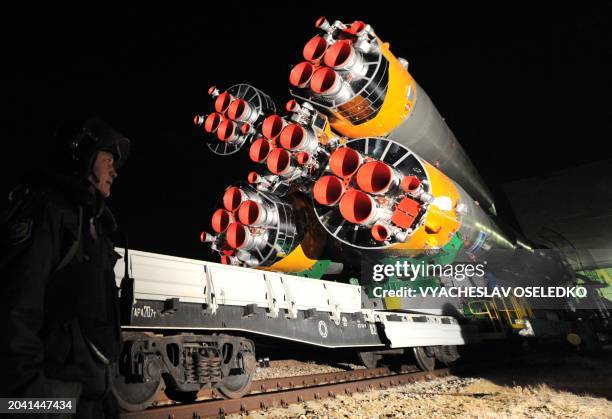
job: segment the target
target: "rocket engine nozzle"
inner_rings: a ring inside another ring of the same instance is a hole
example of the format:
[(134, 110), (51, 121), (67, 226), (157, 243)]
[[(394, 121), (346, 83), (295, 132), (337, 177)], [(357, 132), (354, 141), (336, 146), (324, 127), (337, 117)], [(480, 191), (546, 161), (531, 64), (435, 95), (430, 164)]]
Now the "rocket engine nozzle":
[(247, 227), (239, 223), (231, 223), (227, 229), (226, 235), (226, 239), (228, 244), (231, 248), (238, 249), (243, 248), (249, 241), (250, 237), (250, 233)]
[(347, 30), (347, 32), (357, 35), (358, 35), (364, 31), (367, 25), (362, 21), (354, 21)]
[(344, 194), (340, 200), (339, 206), (340, 212), (343, 218), (351, 223), (369, 226), (377, 222), (382, 222), (386, 223), (391, 218), (392, 214), (391, 210), (381, 205), (370, 195), (358, 189), (350, 189)]
[(261, 232), (252, 232), (249, 227), (237, 222), (230, 224), (227, 230), (226, 237), (227, 245), (231, 248), (239, 250), (237, 254), (238, 258), (252, 267), (253, 257), (248, 251), (258, 249), (262, 249), (268, 245), (267, 240), (267, 231)]
[(254, 201), (248, 200), (243, 202), (240, 206), (238, 210), (238, 218), (241, 223), (247, 225), (253, 225), (261, 222), (262, 218), (265, 218), (265, 211), (260, 204)]
[(277, 138), (280, 134), (286, 124), (285, 120), (278, 115), (270, 115), (263, 121), (261, 129), (263, 136), (268, 139), (272, 140)]
[(221, 121), (218, 126), (216, 130), (217, 136), (220, 141), (226, 142), (230, 142), (238, 138), (238, 135), (235, 122), (228, 119), (224, 119), (226, 120)]
[(320, 16), (315, 22), (315, 27), (320, 29), (323, 30), (327, 30), (330, 26), (329, 22), (324, 16)]
[(240, 128), (240, 133), (245, 136), (250, 134), (254, 134), (256, 131), (250, 124), (246, 123), (244, 123)]
[(317, 148), (319, 144), (315, 134), (309, 129), (307, 129), (298, 124), (288, 124), (282, 131), (280, 135), (280, 145), (288, 150), (295, 151), (305, 151), (314, 152)]
[(271, 187), (272, 183), (267, 179), (256, 172), (252, 171), (247, 176), (247, 180), (249, 184), (254, 185), (259, 185), (257, 189), (261, 188), (268, 189)]
[(285, 110), (288, 112), (296, 112), (300, 110), (302, 108), (301, 107), (296, 100), (291, 99), (291, 100), (288, 101), (285, 106)]
[(341, 179), (335, 176), (327, 175), (328, 176), (323, 176), (316, 181), (313, 187), (313, 197), (320, 204), (329, 206), (337, 204), (340, 200), (345, 192), (345, 187)]
[(295, 156), (296, 160), (299, 165), (304, 165), (309, 163), (311, 159), (311, 157), (310, 153), (306, 152), (299, 152), (295, 154)]
[(218, 238), (215, 236), (210, 234), (205, 231), (202, 231), (200, 234), (200, 242), (203, 243), (209, 243), (213, 242)]
[(204, 122), (204, 130), (207, 132), (212, 133), (216, 131), (223, 120), (223, 116), (221, 114), (217, 113), (211, 113), (211, 114), (207, 116)]
[(211, 220), (211, 225), (214, 231), (219, 234), (225, 231), (231, 222), (234, 222), (234, 218), (230, 212), (226, 210), (222, 209), (217, 209), (213, 214)]
[(257, 138), (251, 145), (249, 152), (249, 156), (251, 160), (257, 163), (263, 163), (268, 157), (272, 149), (272, 146), (269, 141), (263, 138)]
[(352, 75), (351, 79), (359, 78), (365, 76), (368, 68), (364, 62), (364, 59), (362, 55), (355, 47), (352, 41), (348, 40), (339, 40), (326, 50), (323, 60), (326, 65), (334, 69), (334, 70), (347, 71)]
[(340, 147), (331, 154), (329, 161), (330, 170), (337, 176), (343, 178), (349, 177), (356, 173), (363, 161), (363, 157), (356, 151), (351, 148), (345, 147)]
[(261, 180), (261, 176), (257, 173), (253, 171), (247, 175), (247, 181), (251, 184), (256, 184), (260, 182)]
[(325, 96), (334, 96), (339, 94), (343, 86), (342, 79), (335, 70), (326, 67), (322, 67), (317, 69), (312, 76), (310, 85), (312, 90), (317, 94)]
[(376, 223), (371, 229), (371, 234), (374, 239), (379, 242), (383, 242), (386, 241), (390, 238), (391, 234), (390, 226), (385, 223)]
[(366, 192), (374, 194), (383, 194), (389, 191), (394, 181), (397, 177), (390, 166), (380, 161), (371, 161), (362, 165), (357, 172), (356, 181), (360, 189)]
[(307, 87), (312, 78), (315, 71), (314, 67), (311, 63), (307, 62), (302, 62), (293, 67), (290, 73), (289, 80), (290, 84), (294, 86), (299, 88), (303, 88)]
[(233, 97), (227, 92), (225, 92), (218, 95), (214, 103), (214, 107), (217, 113), (223, 113), (226, 111), (233, 99)]
[(286, 150), (282, 148), (274, 148), (270, 153), (267, 159), (267, 164), (268, 170), (274, 174), (283, 176), (291, 174), (295, 168), (291, 163), (291, 154)]
[(252, 110), (247, 101), (243, 99), (236, 99), (227, 107), (227, 114), (229, 118), (239, 121), (248, 121), (251, 115)]
[(367, 224), (373, 220), (377, 205), (371, 196), (363, 192), (356, 189), (351, 189), (344, 194), (340, 200), (339, 208), (342, 215), (348, 222), (355, 224)]
[(355, 50), (351, 44), (351, 41), (347, 40), (340, 40), (333, 44), (326, 52), (324, 58), (324, 63), (329, 67), (339, 70), (349, 70), (359, 59)]
[(305, 44), (303, 51), (303, 55), (306, 60), (311, 61), (316, 61), (322, 58), (326, 51), (328, 47), (328, 43), (324, 38), (319, 35), (315, 35), (314, 37)]
[(423, 191), (422, 183), (417, 177), (412, 175), (408, 175), (403, 178), (400, 184), (400, 188), (411, 195), (416, 196)]
[(263, 226), (270, 226), (275, 224), (278, 220), (278, 218), (273, 207), (268, 205), (251, 200), (247, 200), (241, 204), (238, 210), (238, 218), (241, 223), (248, 226), (254, 226), (258, 227)]
[(245, 198), (245, 194), (240, 188), (236, 187), (229, 187), (224, 193), (222, 200), (224, 206), (228, 211), (232, 212), (238, 209), (239, 206)]

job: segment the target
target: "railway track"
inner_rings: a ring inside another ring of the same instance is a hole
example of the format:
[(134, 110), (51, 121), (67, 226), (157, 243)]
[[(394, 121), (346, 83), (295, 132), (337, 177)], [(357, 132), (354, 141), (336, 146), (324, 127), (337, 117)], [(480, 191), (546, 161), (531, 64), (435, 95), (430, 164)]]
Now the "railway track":
[(222, 417), (227, 414), (247, 412), (274, 407), (285, 407), (290, 404), (340, 395), (368, 391), (374, 389), (400, 385), (418, 381), (429, 380), (449, 374), (449, 369), (440, 369), (429, 372), (423, 372), (412, 366), (404, 366), (399, 372), (395, 372), (386, 367), (378, 368), (277, 378), (253, 381), (250, 394), (240, 399), (216, 399), (213, 390), (203, 390), (198, 395), (199, 401), (187, 404), (176, 404), (164, 406), (159, 405), (170, 401), (160, 394), (157, 401), (158, 406), (139, 412), (122, 413), (123, 418), (177, 419), (188, 418)]

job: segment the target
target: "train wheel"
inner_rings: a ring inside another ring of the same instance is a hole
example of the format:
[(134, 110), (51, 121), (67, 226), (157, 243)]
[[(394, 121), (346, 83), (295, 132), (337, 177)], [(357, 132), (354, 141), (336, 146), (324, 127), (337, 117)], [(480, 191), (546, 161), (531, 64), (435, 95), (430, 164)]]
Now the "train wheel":
[[(229, 369), (229, 375), (225, 376), (221, 382), (217, 384), (215, 388), (224, 398), (233, 399), (242, 397), (250, 391), (250, 386), (257, 369), (258, 363), (255, 357), (254, 352), (255, 347), (252, 341), (245, 339), (241, 344), (242, 348), (235, 354), (236, 358), (236, 365), (238, 368)], [(223, 352), (223, 359), (229, 359), (230, 352), (227, 353)]]
[(374, 352), (369, 352), (365, 351), (367, 352), (358, 352), (358, 355), (362, 363), (366, 368), (371, 369), (375, 368), (378, 366), (379, 362), (382, 358), (382, 355), (379, 354)]
[(250, 391), (250, 386), (255, 372), (247, 374), (232, 375), (225, 377), (221, 383), (216, 389), (224, 398), (231, 399), (239, 398), (245, 395)]
[(116, 398), (121, 409), (128, 411), (140, 411), (145, 409), (150, 406), (159, 391), (164, 387), (164, 383), (161, 377), (157, 380), (140, 383), (127, 383), (124, 376), (118, 375), (114, 380), (112, 391)]
[(423, 347), (414, 347), (413, 349), (417, 364), (420, 369), (424, 371), (433, 371), (435, 367), (436, 360), (433, 352), (429, 350), (431, 348)]

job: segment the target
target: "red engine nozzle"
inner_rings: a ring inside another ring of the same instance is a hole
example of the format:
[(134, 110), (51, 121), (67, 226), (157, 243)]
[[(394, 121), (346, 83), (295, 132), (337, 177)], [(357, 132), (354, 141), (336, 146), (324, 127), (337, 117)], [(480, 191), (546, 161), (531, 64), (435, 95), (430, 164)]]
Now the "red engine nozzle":
[(214, 241), (216, 237), (205, 231), (202, 231), (200, 234), (199, 238), (201, 243), (205, 243), (212, 242)]
[(299, 152), (295, 154), (295, 158), (297, 162), (299, 165), (303, 165), (307, 164), (310, 160), (311, 156), (310, 153), (306, 152)]
[(267, 166), (270, 171), (274, 174), (278, 175), (282, 175), (288, 173), (291, 168), (291, 154), (286, 150), (282, 148), (275, 148), (269, 155), (267, 161)]
[(323, 205), (334, 205), (339, 202), (345, 192), (345, 187), (341, 179), (335, 176), (328, 175), (322, 177), (316, 181), (313, 187), (313, 198), (319, 203)]
[(340, 78), (337, 73), (337, 72), (330, 68), (322, 67), (315, 71), (312, 76), (310, 84), (311, 88), (315, 93), (323, 95), (332, 95), (339, 90)]
[(232, 212), (236, 210), (244, 199), (245, 195), (240, 188), (236, 187), (230, 187), (225, 191), (222, 199), (224, 207), (229, 211)]
[(362, 163), (363, 159), (361, 155), (356, 151), (347, 147), (340, 147), (331, 154), (329, 161), (330, 170), (337, 176), (344, 178), (351, 176), (356, 173)]
[(357, 35), (362, 32), (365, 29), (366, 25), (363, 21), (354, 21), (350, 26), (347, 31), (352, 34)]
[(419, 190), (421, 186), (421, 182), (416, 176), (410, 175), (409, 176), (405, 176), (402, 180), (400, 184), (400, 188), (406, 192), (410, 193), (414, 193), (418, 191)]
[(228, 92), (224, 92), (219, 95), (216, 99), (214, 105), (216, 112), (221, 113), (225, 112), (229, 106), (233, 98), (232, 97)]
[(303, 51), (303, 55), (306, 60), (311, 61), (316, 61), (320, 59), (325, 53), (328, 47), (328, 43), (324, 38), (319, 35), (316, 35), (310, 40), (305, 44)]
[(351, 189), (344, 194), (340, 201), (339, 207), (342, 215), (345, 219), (351, 223), (358, 224), (366, 224), (371, 218), (374, 212), (375, 204), (372, 198), (364, 192), (355, 189)]
[(293, 67), (290, 73), (289, 80), (290, 84), (296, 87), (300, 88), (304, 88), (307, 86), (311, 79), (315, 70), (313, 65), (308, 62), (302, 62)]
[(358, 187), (368, 193), (378, 194), (386, 192), (390, 187), (394, 178), (394, 172), (390, 166), (380, 161), (371, 161), (362, 165), (358, 170), (356, 179)]
[(287, 112), (295, 112), (299, 110), (300, 109), (300, 105), (298, 104), (296, 100), (292, 99), (286, 103), (285, 108)]
[(238, 249), (245, 245), (249, 234), (247, 227), (239, 223), (231, 223), (227, 229), (226, 235), (226, 239), (227, 243), (231, 248)]
[(260, 222), (265, 214), (261, 204), (251, 200), (245, 200), (240, 206), (238, 210), (238, 218), (241, 223), (245, 225), (252, 225)]
[(294, 150), (298, 148), (305, 142), (306, 138), (306, 133), (303, 127), (297, 124), (288, 124), (282, 131), (280, 135), (280, 145), (285, 148), (289, 150)]
[(251, 184), (256, 184), (260, 182), (261, 180), (261, 178), (259, 174), (253, 171), (247, 175), (247, 181)]
[(193, 121), (194, 125), (198, 125), (198, 126), (203, 124), (205, 120), (205, 118), (201, 115), (195, 115)]
[(228, 106), (227, 110), (227, 114), (229, 118), (240, 121), (244, 121), (247, 120), (251, 113), (251, 109), (247, 101), (240, 99), (236, 99)]
[(205, 118), (204, 125), (204, 130), (207, 132), (211, 133), (215, 132), (218, 128), (223, 119), (222, 115), (218, 113), (213, 113), (209, 115)]
[(344, 68), (352, 62), (354, 58), (355, 52), (350, 40), (342, 40), (333, 44), (326, 52), (324, 57), (324, 61), (325, 65), (333, 68), (340, 69)]
[(224, 119), (226, 120), (221, 121), (216, 130), (217, 136), (220, 141), (228, 142), (234, 140), (237, 136), (236, 128), (236, 124), (232, 121), (228, 119)]
[(211, 220), (211, 225), (213, 230), (218, 234), (223, 232), (226, 230), (230, 223), (234, 221), (234, 219), (230, 212), (226, 210), (220, 208), (213, 213)]
[(253, 162), (261, 163), (264, 162), (270, 153), (271, 149), (272, 149), (271, 145), (269, 141), (263, 138), (257, 138), (251, 145), (249, 152), (249, 156)]
[(315, 27), (323, 30), (327, 30), (330, 26), (330, 25), (325, 16), (320, 16), (315, 22)]
[(383, 242), (389, 239), (390, 235), (390, 230), (387, 224), (377, 223), (371, 228), (371, 234), (375, 241)]
[(281, 117), (277, 115), (270, 115), (263, 121), (261, 130), (263, 135), (267, 138), (272, 140), (276, 138), (281, 132), (285, 125), (285, 121)]

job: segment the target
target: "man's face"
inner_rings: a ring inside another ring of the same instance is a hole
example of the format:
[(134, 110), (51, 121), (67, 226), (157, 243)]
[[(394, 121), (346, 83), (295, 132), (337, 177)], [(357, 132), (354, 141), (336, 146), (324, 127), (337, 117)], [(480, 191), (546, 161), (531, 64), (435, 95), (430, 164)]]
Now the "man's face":
[(93, 167), (93, 173), (95, 177), (90, 177), (95, 186), (104, 198), (108, 198), (110, 196), (112, 183), (117, 176), (117, 173), (114, 166), (114, 159), (111, 153), (104, 151), (98, 151)]

